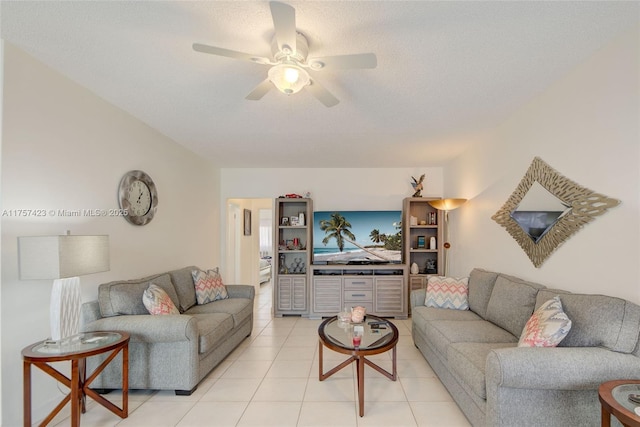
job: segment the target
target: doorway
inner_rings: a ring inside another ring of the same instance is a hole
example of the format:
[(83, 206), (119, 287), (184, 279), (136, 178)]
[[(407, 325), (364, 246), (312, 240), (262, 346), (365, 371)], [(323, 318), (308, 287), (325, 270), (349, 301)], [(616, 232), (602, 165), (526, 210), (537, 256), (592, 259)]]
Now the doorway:
[[(229, 283), (235, 283), (254, 284), (258, 293), (260, 280), (260, 262), (261, 258), (273, 252), (272, 237), (272, 220), (274, 208), (274, 199), (228, 199), (227, 204), (227, 240), (226, 269), (229, 273)], [(250, 234), (245, 234), (244, 217), (251, 218)], [(264, 233), (269, 233), (271, 239), (263, 238)], [(251, 213), (245, 217), (245, 210)]]

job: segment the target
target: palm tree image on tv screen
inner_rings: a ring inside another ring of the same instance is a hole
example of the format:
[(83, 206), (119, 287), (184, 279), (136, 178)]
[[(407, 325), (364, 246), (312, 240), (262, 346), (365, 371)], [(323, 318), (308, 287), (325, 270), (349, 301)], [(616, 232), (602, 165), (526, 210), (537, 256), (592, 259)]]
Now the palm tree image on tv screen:
[(374, 264), (401, 263), (402, 236), (401, 231), (401, 211), (319, 211), (314, 213), (314, 246), (313, 251), (315, 264)]

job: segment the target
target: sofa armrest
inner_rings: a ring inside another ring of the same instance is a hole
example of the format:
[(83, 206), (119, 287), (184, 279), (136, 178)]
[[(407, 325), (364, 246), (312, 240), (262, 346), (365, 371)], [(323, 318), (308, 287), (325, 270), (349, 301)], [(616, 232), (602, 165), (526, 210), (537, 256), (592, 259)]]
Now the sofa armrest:
[(231, 285), (226, 285), (227, 292), (230, 298), (240, 298), (255, 299), (255, 287), (251, 285), (244, 285), (235, 284)]
[(418, 290), (413, 290), (410, 295), (410, 299), (411, 307), (422, 306), (425, 304), (426, 293), (426, 289), (416, 289)]
[(486, 380), (487, 394), (500, 388), (532, 389), (549, 390), (584, 390), (597, 389), (601, 383), (609, 380), (623, 378), (640, 378), (640, 358), (630, 354), (620, 353), (599, 347), (515, 348), (493, 349), (488, 355), (486, 362)]
[(198, 336), (197, 321), (193, 316), (181, 314), (183, 315), (124, 315), (102, 318), (91, 323), (83, 324), (82, 328), (83, 332), (102, 331), (122, 331), (130, 334), (132, 342), (147, 342), (151, 343), (164, 342), (195, 341), (197, 345)]

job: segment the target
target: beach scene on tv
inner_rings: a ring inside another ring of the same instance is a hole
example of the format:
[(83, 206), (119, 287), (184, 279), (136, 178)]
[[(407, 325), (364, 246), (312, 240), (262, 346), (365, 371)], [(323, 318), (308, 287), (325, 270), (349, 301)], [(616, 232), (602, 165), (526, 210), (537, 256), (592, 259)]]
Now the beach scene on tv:
[(401, 211), (318, 211), (314, 214), (313, 245), (313, 262), (317, 264), (342, 263), (400, 263), (402, 242), (401, 229)]

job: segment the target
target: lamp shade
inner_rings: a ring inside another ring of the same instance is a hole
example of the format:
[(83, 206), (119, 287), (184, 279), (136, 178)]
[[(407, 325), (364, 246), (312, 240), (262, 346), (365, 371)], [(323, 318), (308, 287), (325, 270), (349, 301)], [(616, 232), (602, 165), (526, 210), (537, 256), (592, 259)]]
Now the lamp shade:
[(427, 202), (436, 209), (440, 210), (447, 211), (453, 210), (459, 207), (467, 201), (467, 199), (456, 198), (452, 199), (443, 199), (431, 200)]
[(61, 235), (57, 236), (36, 236), (18, 237), (20, 280), (55, 279), (73, 277), (106, 271), (110, 270), (109, 243), (109, 235)]

